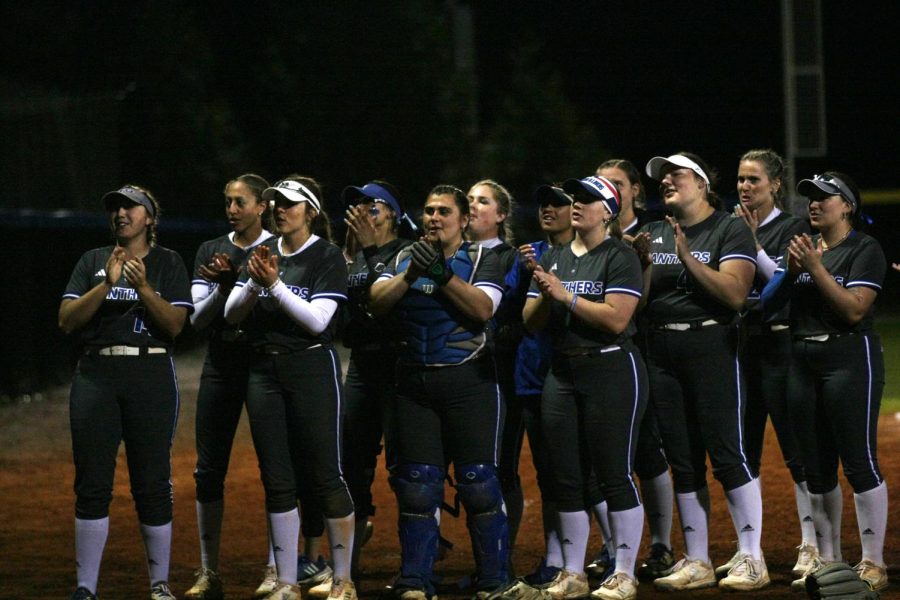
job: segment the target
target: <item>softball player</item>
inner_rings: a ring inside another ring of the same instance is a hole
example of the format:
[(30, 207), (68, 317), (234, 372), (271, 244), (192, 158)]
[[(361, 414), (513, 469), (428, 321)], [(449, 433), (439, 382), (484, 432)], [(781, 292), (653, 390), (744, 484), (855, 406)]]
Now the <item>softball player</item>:
[[(673, 509), (673, 488), (653, 409), (648, 405), (639, 429), (634, 467), (640, 481), (641, 493), (649, 530), (651, 544), (648, 555), (638, 567), (637, 574), (642, 578), (651, 580), (668, 574), (675, 562), (672, 549), (671, 536)], [(598, 166), (596, 174), (610, 180), (619, 190), (622, 203), (618, 221), (626, 238), (633, 238), (644, 224), (660, 218), (644, 210), (644, 189), (639, 172), (632, 162), (625, 159), (611, 159)], [(589, 574), (604, 579), (614, 571), (615, 549), (612, 544), (603, 543), (597, 558), (585, 568)], [(606, 501), (601, 498), (593, 502), (593, 509), (605, 541), (611, 538), (610, 528)], [(636, 319), (637, 331), (635, 341), (643, 356), (646, 352), (646, 322), (639, 314)]]
[[(399, 345), (396, 322), (388, 318), (376, 319), (368, 309), (369, 288), (400, 251), (413, 242), (399, 235), (404, 224), (415, 227), (400, 205), (398, 191), (387, 181), (372, 181), (361, 187), (348, 186), (341, 194), (345, 204), (350, 205), (345, 218), (348, 229), (345, 251), (348, 262), (348, 301), (343, 318), (343, 344), (352, 350), (344, 384), (346, 412), (345, 418), (343, 468), (356, 509), (355, 540), (364, 540), (368, 517), (375, 514), (371, 491), (383, 435), (387, 468), (392, 469), (396, 462), (393, 428), (395, 374), (393, 370)], [(360, 544), (354, 544), (353, 573), (357, 574)]]
[[(347, 267), (339, 249), (315, 232), (320, 231), (328, 238), (327, 219), (321, 208), (321, 194), (314, 179), (299, 176), (286, 179), (263, 191), (263, 198), (272, 202), (278, 237), (257, 247), (225, 304), (225, 318), (231, 323), (241, 323), (252, 347), (248, 385), (247, 410), (265, 488), (267, 510), (279, 584), (266, 598), (285, 600), (301, 600), (297, 580), (297, 548), (300, 520), (296, 505), (298, 478), (308, 475), (326, 520), (335, 572), (330, 597), (355, 600), (356, 592), (349, 573), (354, 530), (353, 503), (340, 469), (342, 402), (340, 363), (331, 345), (338, 302), (346, 300)], [(286, 426), (288, 449), (281, 444)]]
[(268, 216), (267, 204), (262, 198), (262, 192), (269, 184), (256, 174), (244, 174), (228, 182), (224, 188), (226, 216), (232, 228), (232, 233), (202, 243), (196, 255), (191, 290), (195, 309), (190, 321), (197, 330), (205, 330), (209, 340), (208, 350), (201, 375), (197, 400), (195, 437), (198, 461), (194, 472), (196, 486), (196, 507), (200, 549), (201, 566), (195, 574), (197, 582), (184, 594), (185, 598), (195, 600), (210, 600), (223, 598), (222, 583), (218, 574), (219, 548), (224, 507), (224, 487), (234, 436), (246, 398), (248, 370), (247, 359), (249, 348), (240, 329), (226, 322), (223, 314), (225, 302), (242, 268), (252, 251), (272, 235), (262, 227)]
[(67, 333), (78, 331), (82, 354), (73, 380), (70, 398), (70, 420), (75, 470), (75, 530), (77, 585), (72, 600), (95, 600), (101, 560), (109, 528), (109, 511), (119, 443), (125, 442), (131, 487), (147, 558), (152, 600), (174, 600), (168, 585), (172, 523), (172, 494), (170, 453), (179, 407), (179, 394), (172, 354), (174, 338), (180, 333), (189, 313), (193, 311), (188, 275), (180, 255), (155, 244), (161, 206), (148, 190), (132, 184), (103, 195), (116, 245), (91, 250), (82, 255), (69, 280), (59, 310), (59, 325)]
[[(876, 441), (878, 415), (884, 382), (884, 368), (881, 342), (873, 327), (874, 302), (882, 285), (888, 263), (877, 240), (853, 228), (853, 220), (859, 216), (860, 194), (848, 175), (832, 171), (800, 181), (797, 192), (809, 199), (810, 224), (820, 232), (814, 237), (804, 234), (793, 237), (775, 275), (764, 290), (763, 303), (767, 310), (777, 311), (786, 300), (790, 299), (790, 329), (793, 339), (791, 363), (788, 380), (788, 404), (803, 459), (819, 546), (819, 556), (807, 572), (835, 559), (832, 540), (836, 523), (827, 509), (825, 496), (836, 488), (838, 461), (853, 489), (863, 558), (854, 568), (874, 591), (889, 584), (883, 556), (887, 516), (887, 488), (878, 466)], [(803, 576), (794, 587), (803, 587)]]
[(426, 237), (404, 250), (371, 288), (370, 305), (378, 315), (395, 310), (403, 337), (397, 369), (397, 429), (398, 465), (390, 477), (400, 510), (401, 573), (391, 590), (403, 600), (419, 600), (434, 597), (433, 568), (438, 548), (439, 517), (446, 463), (454, 462), (458, 495), (466, 509), (477, 569), (477, 595), (480, 599), (508, 585), (508, 531), (500, 485), (496, 472), (503, 418), (503, 404), (497, 381), (493, 358), (487, 347), (487, 325), (502, 297), (502, 276), (496, 254), (464, 240), (464, 231), (469, 221), (469, 203), (464, 193), (453, 186), (435, 186), (423, 207)]
[[(764, 314), (758, 299), (762, 290), (774, 273), (777, 259), (783, 255), (791, 238), (795, 235), (809, 232), (809, 226), (805, 221), (783, 212), (783, 179), (785, 168), (782, 158), (772, 150), (751, 150), (743, 155), (739, 164), (737, 190), (740, 201), (734, 212), (745, 221), (753, 233), (756, 247), (757, 271), (746, 305), (746, 311), (742, 322), (744, 335), (741, 357), (747, 383), (744, 441), (748, 461), (754, 473), (759, 474), (766, 422), (770, 415), (786, 465), (792, 477), (802, 537), (797, 561), (792, 570), (795, 576), (803, 575), (818, 552), (803, 466), (787, 407), (786, 392), (791, 343), (787, 307), (775, 313)], [(724, 575), (730, 567), (730, 562), (716, 569), (717, 574)]]
[(738, 316), (751, 286), (756, 264), (752, 233), (743, 221), (717, 209), (719, 199), (713, 194), (710, 170), (693, 154), (681, 153), (666, 157), (654, 157), (647, 165), (647, 175), (661, 182), (660, 195), (675, 217), (643, 226), (642, 233), (650, 238), (653, 265), (645, 273), (645, 292), (649, 334), (647, 359), (651, 404), (656, 412), (667, 459), (670, 463), (687, 555), (675, 565), (671, 574), (653, 581), (657, 589), (678, 590), (717, 586), (708, 551), (708, 526), (709, 504), (705, 460), (708, 452), (715, 476), (723, 486), (742, 554), (718, 585), (727, 590), (759, 589), (770, 582), (760, 546), (762, 515), (760, 487), (743, 451), (742, 420), (745, 397), (743, 376), (737, 354), (739, 337)]
[[(524, 292), (517, 295), (514, 288), (505, 285), (503, 298), (492, 321), (493, 337), (493, 349), (498, 379), (506, 408), (504, 428), (501, 438), (501, 451), (498, 471), (507, 512), (511, 560), (524, 505), (524, 500), (518, 472), (519, 457), (524, 435), (523, 408), (517, 400), (514, 374), (517, 348), (522, 338), (523, 331), (521, 316), (524, 303)], [(513, 237), (510, 218), (515, 206), (510, 192), (502, 185), (491, 179), (486, 179), (473, 184), (468, 193), (470, 220), (466, 233), (467, 239), (493, 251), (498, 255), (505, 279), (513, 271), (516, 263), (517, 249), (512, 245)]]
[(598, 598), (636, 598), (635, 562), (643, 526), (643, 511), (632, 471), (638, 429), (647, 401), (647, 379), (645, 366), (631, 339), (636, 330), (632, 319), (642, 294), (642, 278), (639, 258), (618, 236), (622, 234), (615, 224), (621, 202), (617, 188), (602, 176), (566, 180), (563, 189), (574, 197), (571, 222), (577, 236), (569, 245), (554, 247), (541, 257), (524, 311), (525, 326), (530, 330), (547, 327), (553, 340), (553, 358), (542, 396), (541, 419), (554, 476), (559, 525), (564, 566), (545, 593), (556, 600), (587, 597), (589, 590), (584, 564), (590, 524), (585, 502), (587, 477), (594, 470), (610, 508), (611, 538), (617, 549), (616, 569), (591, 596)]

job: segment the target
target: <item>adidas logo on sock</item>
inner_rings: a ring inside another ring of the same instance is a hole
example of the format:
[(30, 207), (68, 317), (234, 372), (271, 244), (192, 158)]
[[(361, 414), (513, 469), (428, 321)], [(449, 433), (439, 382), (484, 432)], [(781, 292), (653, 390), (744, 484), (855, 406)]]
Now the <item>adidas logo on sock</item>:
[(283, 552), (284, 550), (279, 546), (273, 546), (273, 552)]
[(804, 517), (802, 521), (805, 523), (812, 522), (813, 520), (811, 516), (808, 515)]
[(657, 243), (659, 244), (663, 243), (663, 239), (662, 236), (660, 236), (650, 242), (655, 244)]
[(341, 545), (340, 543), (334, 546), (335, 549), (343, 549), (345, 548), (342, 543)]
[(741, 530), (741, 533), (752, 532), (756, 530), (750, 525), (750, 524), (746, 524)]
[(562, 544), (572, 545), (572, 541), (567, 538), (565, 538), (561, 541), (561, 545)]
[(872, 529), (868, 528), (866, 528), (862, 533), (862, 535), (875, 535), (875, 533)]
[(695, 529), (689, 525), (685, 527), (684, 526), (683, 532), (686, 533), (690, 533), (695, 532)]
[(106, 275), (105, 268), (102, 268), (93, 276), (98, 277), (105, 277)]
[(202, 536), (202, 538), (205, 542), (206, 541), (213, 539), (211, 535), (207, 533)]
[(151, 558), (148, 560), (148, 564), (154, 566), (158, 566), (158, 563), (153, 559)]
[(630, 546), (629, 546), (625, 543), (622, 544), (616, 547), (617, 550), (630, 550)]

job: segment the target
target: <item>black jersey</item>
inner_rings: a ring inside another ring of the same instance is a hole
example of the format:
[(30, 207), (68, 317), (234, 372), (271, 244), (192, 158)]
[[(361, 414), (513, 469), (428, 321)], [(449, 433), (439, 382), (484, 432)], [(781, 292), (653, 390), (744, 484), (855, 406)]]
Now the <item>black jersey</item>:
[(409, 239), (397, 238), (381, 246), (371, 258), (367, 259), (362, 251), (358, 252), (348, 267), (348, 301), (345, 306), (342, 317), (342, 334), (344, 346), (351, 348), (360, 347), (364, 345), (389, 345), (395, 342), (399, 343), (397, 324), (392, 315), (376, 318), (368, 311), (369, 288), (388, 265), (392, 264), (400, 251), (413, 243)]
[[(640, 298), (642, 293), (643, 281), (639, 258), (629, 245), (616, 238), (610, 237), (580, 257), (574, 254), (570, 244), (551, 247), (541, 256), (540, 263), (543, 269), (556, 275), (567, 290), (579, 297), (578, 302), (588, 301), (602, 303), (608, 293), (628, 294)], [(568, 306), (553, 301), (547, 327), (552, 338), (555, 350), (605, 346), (621, 343), (632, 337), (636, 331), (633, 319), (623, 332), (617, 335), (588, 324), (570, 312)], [(534, 298), (540, 294), (537, 284), (533, 282), (527, 296)]]
[[(340, 249), (332, 243), (318, 237), (301, 251), (286, 257), (280, 251), (280, 237), (264, 242), (272, 254), (278, 257), (279, 277), (291, 292), (307, 302), (319, 298), (327, 298), (340, 303), (347, 300), (347, 273), (346, 262)], [(263, 288), (251, 313), (242, 325), (253, 347), (268, 345), (277, 345), (295, 352), (317, 344), (331, 344), (336, 326), (334, 317), (323, 332), (317, 335), (312, 333), (296, 322), (278, 306), (267, 290)], [(245, 271), (235, 287), (244, 286), (249, 276)]]
[[(245, 248), (235, 245), (233, 241), (234, 232), (203, 242), (196, 253), (193, 273), (192, 286), (201, 285), (208, 287), (207, 297), (216, 291), (218, 284), (208, 281), (200, 276), (199, 268), (210, 263), (214, 254), (221, 253), (227, 254), (239, 274), (244, 271), (247, 262), (259, 243), (255, 243)], [(207, 327), (209, 336), (213, 336), (218, 332), (229, 330), (236, 330), (240, 327), (235, 324), (229, 324), (224, 317), (224, 313), (220, 311), (213, 321)], [(263, 231), (259, 241), (260, 243), (272, 237), (267, 231)]]
[[(725, 323), (736, 317), (736, 312), (716, 300), (696, 284), (677, 256), (675, 248), (674, 229), (667, 221), (647, 223), (641, 230), (649, 232), (651, 237), (651, 254), (653, 262), (650, 291), (645, 313), (654, 325), (715, 319)], [(714, 269), (718, 270), (720, 264), (730, 260), (746, 260), (756, 265), (756, 253), (752, 232), (743, 220), (722, 211), (715, 211), (704, 221), (683, 229), (692, 255), (699, 261)]]
[[(822, 263), (838, 284), (847, 289), (860, 286), (867, 287), (880, 293), (887, 268), (887, 261), (880, 245), (874, 238), (854, 229), (842, 243), (824, 252), (822, 256)], [(790, 319), (792, 335), (804, 336), (870, 331), (873, 326), (874, 304), (860, 321), (853, 326), (836, 314), (828, 302), (824, 300), (817, 286), (808, 273), (801, 273), (794, 282), (791, 291)], [(820, 236), (813, 236), (813, 244), (818, 246)], [(777, 270), (784, 271), (783, 258)]]
[(664, 218), (662, 214), (654, 212), (649, 212), (645, 210), (635, 208), (634, 211), (636, 218), (632, 223), (625, 223), (620, 221), (623, 235), (635, 236), (638, 233), (642, 226), (650, 222), (658, 221)]
[[(172, 340), (159, 330), (151, 320), (146, 318), (146, 310), (136, 291), (126, 279), (123, 273), (108, 293), (101, 306), (86, 325), (79, 331), (81, 343), (86, 346), (104, 347), (114, 345), (142, 346), (172, 348)], [(173, 306), (186, 308), (190, 314), (193, 310), (188, 274), (183, 260), (175, 251), (159, 246), (151, 246), (150, 251), (143, 259), (147, 281), (154, 291)], [(91, 250), (82, 255), (74, 270), (66, 287), (63, 298), (76, 299), (87, 293), (106, 278), (105, 266), (115, 246), (108, 246)]]
[[(782, 212), (767, 223), (758, 227), (756, 233), (756, 239), (770, 259), (777, 263), (782, 258), (791, 239), (796, 235), (810, 232), (809, 222)], [(788, 305), (773, 313), (763, 315), (760, 299), (761, 293), (768, 281), (757, 272), (747, 299), (746, 306), (748, 313), (745, 317), (749, 323), (754, 324), (765, 322), (775, 322), (788, 321)]]

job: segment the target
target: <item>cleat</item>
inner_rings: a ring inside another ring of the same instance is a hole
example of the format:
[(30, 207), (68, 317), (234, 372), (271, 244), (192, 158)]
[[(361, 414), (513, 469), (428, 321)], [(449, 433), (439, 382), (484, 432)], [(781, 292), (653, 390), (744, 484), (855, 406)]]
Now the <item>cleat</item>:
[(738, 550), (727, 562), (715, 568), (715, 576), (717, 580), (719, 580), (727, 576), (731, 569), (742, 560), (749, 555)]
[(307, 591), (307, 595), (312, 598), (317, 598), (324, 599), (329, 597), (332, 591), (334, 581), (333, 577), (333, 573), (329, 573), (324, 580), (312, 587)]
[(806, 572), (814, 559), (818, 557), (818, 551), (816, 547), (811, 544), (804, 542), (798, 548), (798, 556), (797, 561), (791, 571), (793, 576), (798, 577), (802, 577)]
[(190, 589), (185, 592), (184, 597), (187, 600), (221, 600), (224, 598), (223, 587), (220, 579), (216, 572), (206, 568), (202, 567), (193, 573), (197, 581)]
[(747, 591), (760, 589), (770, 584), (770, 580), (764, 559), (754, 560), (751, 555), (746, 555), (739, 562), (732, 567), (724, 578), (719, 581), (719, 588), (728, 591)]
[(278, 584), (276, 568), (274, 565), (268, 565), (264, 572), (263, 579), (253, 595), (258, 599), (264, 598), (274, 590)]
[(301, 590), (298, 586), (289, 584), (288, 583), (278, 582), (273, 590), (269, 594), (264, 597), (264, 600), (302, 600)]
[(798, 593), (806, 593), (806, 576), (822, 567), (825, 563), (822, 562), (818, 555), (816, 555), (811, 562), (807, 569), (802, 575), (801, 577), (793, 581), (790, 586), (791, 591)]
[(571, 600), (581, 598), (587, 598), (590, 594), (590, 589), (586, 573), (577, 573), (561, 569), (552, 583), (548, 586), (541, 590), (543, 597), (548, 600)]
[(673, 591), (697, 589), (715, 587), (717, 583), (713, 569), (711, 565), (702, 561), (689, 559), (685, 557), (675, 564), (670, 575), (654, 580), (654, 585), (658, 590)]
[(637, 596), (637, 591), (638, 581), (621, 572), (615, 572), (604, 581), (598, 589), (593, 591), (590, 596), (592, 600), (634, 600)]
[(328, 596), (329, 600), (358, 600), (356, 589), (354, 584), (352, 581), (335, 579), (331, 587), (330, 595)]
[(649, 555), (644, 560), (637, 570), (638, 577), (643, 579), (652, 580), (669, 575), (675, 563), (673, 551), (662, 543), (653, 543), (650, 548)]
[(167, 582), (158, 582), (151, 587), (151, 592), (150, 596), (151, 600), (176, 600), (175, 596), (171, 592)]
[(321, 555), (318, 558), (314, 563), (305, 556), (299, 555), (298, 558), (297, 568), (298, 578), (297, 585), (304, 586), (309, 586), (322, 583), (332, 575), (332, 570)]
[(398, 590), (396, 597), (400, 600), (438, 600), (437, 596), (429, 596), (425, 590), (421, 589), (405, 589), (401, 591)]
[(871, 590), (876, 591), (886, 588), (889, 582), (886, 567), (877, 565), (872, 560), (864, 559), (852, 568), (858, 573), (860, 578), (868, 585)]
[(542, 558), (538, 568), (532, 573), (523, 577), (522, 580), (528, 585), (535, 588), (539, 588), (546, 587), (554, 581), (561, 569), (560, 567), (552, 566), (547, 566), (545, 558)]
[[(529, 584), (524, 578), (520, 578), (502, 589), (489, 596), (486, 600), (543, 600), (542, 589), (534, 585)], [(542, 587), (547, 587), (552, 584), (552, 581), (547, 583), (542, 584)]]
[(75, 591), (70, 598), (70, 600), (98, 600), (97, 596), (86, 588), (84, 587), (78, 587)]
[(603, 544), (598, 554), (594, 560), (585, 567), (585, 570), (588, 575), (595, 578), (601, 578), (607, 573), (612, 562), (612, 560), (606, 544)]

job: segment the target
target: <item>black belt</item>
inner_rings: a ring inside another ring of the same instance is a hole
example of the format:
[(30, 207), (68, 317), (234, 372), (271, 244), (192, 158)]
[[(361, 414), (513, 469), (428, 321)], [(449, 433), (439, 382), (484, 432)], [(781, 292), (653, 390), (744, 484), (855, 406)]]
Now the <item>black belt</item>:
[(85, 347), (84, 351), (84, 355), (110, 356), (145, 356), (153, 354), (169, 354), (169, 349), (162, 347), (136, 346), (119, 345), (101, 347)]
[(266, 355), (286, 355), (311, 349), (323, 347), (321, 343), (313, 345), (304, 348), (296, 349), (281, 345), (273, 344), (265, 344), (253, 347), (253, 351), (256, 353)]
[(210, 337), (211, 341), (215, 341), (231, 343), (241, 341), (245, 341), (245, 332), (241, 330), (221, 330), (213, 332)]

